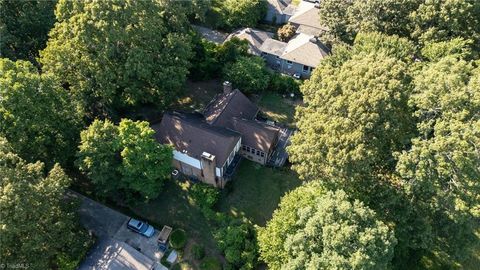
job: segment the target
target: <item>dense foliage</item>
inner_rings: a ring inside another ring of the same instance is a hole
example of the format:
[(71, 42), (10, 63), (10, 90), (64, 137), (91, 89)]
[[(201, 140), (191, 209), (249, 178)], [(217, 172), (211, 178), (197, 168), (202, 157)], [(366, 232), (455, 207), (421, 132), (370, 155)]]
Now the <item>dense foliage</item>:
[(231, 30), (242, 27), (255, 27), (260, 20), (264, 18), (267, 7), (266, 1), (258, 0), (214, 0), (213, 3), (212, 8), (207, 14), (207, 20), (213, 27), (227, 30)]
[(169, 241), (170, 245), (173, 249), (180, 250), (185, 246), (187, 240), (187, 236), (184, 230), (180, 229), (176, 229), (171, 233)]
[(172, 151), (171, 147), (157, 142), (153, 136), (154, 132), (146, 122), (135, 121), (123, 119), (118, 126), (108, 120), (102, 121), (96, 120), (85, 130), (81, 132), (81, 142), (77, 156), (77, 164), (80, 170), (85, 173), (88, 177), (94, 183), (99, 195), (123, 195), (126, 200), (130, 201), (139, 197), (145, 201), (155, 198), (159, 195), (164, 182), (170, 175), (172, 156)]
[(43, 161), (50, 168), (56, 161), (66, 166), (72, 160), (77, 142), (77, 138), (80, 127), (80, 119), (68, 95), (52, 76), (44, 74), (40, 75), (35, 67), (29, 62), (20, 60), (16, 62), (5, 59), (0, 59), (0, 135), (8, 139), (15, 152), (29, 162)]
[(259, 242), (262, 258), (268, 265), (270, 269), (385, 269), (389, 266), (396, 240), (391, 230), (383, 223), (377, 219), (375, 213), (358, 201), (351, 202), (343, 191), (333, 192), (324, 192), (320, 186), (314, 183), (297, 189), (283, 197), (279, 207), (265, 228), (259, 232)]
[(149, 103), (161, 107), (170, 103), (183, 84), (187, 75), (191, 50), (186, 17), (179, 6), (168, 0), (162, 1), (80, 1), (82, 2), (60, 0), (55, 11), (57, 22), (52, 30), (46, 49), (41, 52), (41, 62), (44, 72), (54, 74), (76, 98), (88, 116), (114, 116), (118, 109)]
[(242, 90), (242, 92), (249, 94), (255, 93), (259, 93), (268, 88), (269, 82), (269, 74), (266, 69), (265, 62), (262, 58), (258, 57), (240, 57), (236, 62), (226, 65), (223, 72), (224, 72), (226, 80), (227, 80), (233, 83), (234, 87)]
[(277, 35), (279, 40), (284, 42), (288, 42), (296, 33), (296, 27), (289, 23), (287, 24), (286, 24), (277, 30)]
[(0, 57), (4, 57), (15, 61), (21, 59), (30, 61), (36, 64), (36, 58), (39, 54), (39, 50), (43, 49), (46, 45), (48, 33), (53, 26), (55, 21), (54, 11), (56, 3), (55, 0), (50, 1), (34, 0), (25, 1), (5, 0), (0, 0)]
[(330, 29), (328, 40), (333, 41), (341, 41), (350, 43), (354, 40), (357, 33), (362, 32), (378, 31), (390, 35), (397, 35), (410, 38), (421, 44), (426, 44), (431, 42), (446, 41), (457, 37), (473, 40), (472, 45), (479, 50), (480, 34), (480, 2), (475, 0), (451, 0), (447, 1), (437, 0), (350, 0), (324, 0), (320, 6), (320, 22)]
[(36, 269), (74, 269), (91, 244), (91, 240), (85, 231), (79, 227), (74, 210), (74, 203), (69, 201), (65, 197), (65, 192), (71, 181), (58, 164), (54, 165), (46, 176), (44, 164), (40, 162), (28, 163), (12, 152), (12, 149), (5, 139), (0, 137), (0, 212), (2, 216), (0, 220), (0, 264), (9, 268), (18, 267)]
[(480, 155), (477, 150), (480, 139), (478, 128), (479, 123), (478, 70), (476, 63), (463, 60), (470, 57), (470, 48), (460, 38), (449, 42), (428, 43), (421, 51), (432, 61), (412, 63), (413, 46), (401, 38), (374, 33), (370, 34), (359, 34), (350, 50), (342, 46), (334, 47), (334, 54), (315, 71), (312, 77), (302, 88), (306, 106), (297, 109), (297, 124), (299, 131), (293, 137), (289, 150), (295, 169), (304, 180), (318, 180), (324, 189), (343, 189), (353, 198), (360, 200), (378, 213), (378, 217), (388, 224), (395, 224), (395, 234), (398, 241), (393, 262), (396, 267), (419, 264), (422, 256), (435, 258), (447, 267), (460, 263), (468, 256), (468, 251), (475, 238), (473, 233), (478, 223), (480, 202), (478, 180)]

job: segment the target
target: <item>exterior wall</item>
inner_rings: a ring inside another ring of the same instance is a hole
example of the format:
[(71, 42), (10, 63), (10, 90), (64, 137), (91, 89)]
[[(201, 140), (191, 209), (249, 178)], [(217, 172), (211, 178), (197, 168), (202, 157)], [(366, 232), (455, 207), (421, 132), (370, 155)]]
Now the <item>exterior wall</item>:
[(267, 65), (271, 68), (275, 70), (281, 70), (282, 62), (283, 60), (275, 55), (267, 53), (263, 53), (262, 56), (265, 60)]
[(310, 67), (305, 73), (303, 69), (304, 65), (302, 64), (297, 63), (293, 62), (290, 64), (286, 60), (281, 58), (277, 58), (277, 56), (267, 53), (262, 53), (262, 57), (263, 57), (267, 65), (274, 70), (276, 70), (286, 74), (292, 75), (296, 73), (300, 74), (302, 78), (308, 78), (311, 76), (311, 72)]
[(242, 149), (240, 151), (240, 155), (252, 161), (265, 165), (267, 161), (268, 155), (267, 153), (264, 153), (264, 156), (262, 157), (259, 155), (254, 154), (249, 151), (244, 150), (242, 145)]

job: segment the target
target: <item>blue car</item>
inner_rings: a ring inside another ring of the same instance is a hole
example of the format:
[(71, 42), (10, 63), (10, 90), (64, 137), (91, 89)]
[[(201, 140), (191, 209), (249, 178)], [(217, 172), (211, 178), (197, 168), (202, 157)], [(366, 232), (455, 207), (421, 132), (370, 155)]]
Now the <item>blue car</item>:
[(151, 237), (154, 235), (155, 231), (155, 230), (152, 226), (145, 222), (140, 221), (132, 218), (131, 217), (127, 224), (127, 227), (131, 230), (147, 237)]

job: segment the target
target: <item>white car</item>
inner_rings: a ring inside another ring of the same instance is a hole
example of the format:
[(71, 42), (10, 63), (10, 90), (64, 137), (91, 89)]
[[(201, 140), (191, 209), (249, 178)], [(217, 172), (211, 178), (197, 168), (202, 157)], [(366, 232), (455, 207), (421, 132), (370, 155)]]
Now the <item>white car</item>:
[(155, 233), (155, 231), (154, 227), (145, 222), (140, 221), (132, 218), (131, 217), (127, 224), (127, 228), (128, 228), (133, 231), (143, 235), (149, 238), (150, 237)]

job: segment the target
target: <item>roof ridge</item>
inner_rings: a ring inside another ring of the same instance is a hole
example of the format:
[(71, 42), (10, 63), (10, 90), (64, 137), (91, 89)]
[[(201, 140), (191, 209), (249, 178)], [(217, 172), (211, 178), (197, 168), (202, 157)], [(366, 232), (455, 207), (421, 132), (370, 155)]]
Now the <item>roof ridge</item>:
[[(221, 128), (227, 130), (227, 129), (221, 127), (217, 127), (209, 124), (203, 119), (199, 119), (198, 125), (195, 124), (191, 119), (185, 118), (182, 119), (182, 117), (177, 115), (172, 114), (168, 114), (179, 119), (180, 120), (185, 120), (184, 123), (197, 130), (201, 130), (220, 137), (233, 137), (228, 135), (227, 135), (215, 130), (216, 128), (220, 129)], [(180, 112), (175, 112), (178, 113)], [(207, 128), (202, 128), (205, 127)], [(239, 132), (234, 132), (237, 133)]]
[(240, 91), (239, 89), (235, 89), (231, 92), (224, 95), (227, 95), (227, 100), (225, 104), (218, 115), (217, 116), (211, 124), (212, 125), (217, 122), (217, 121), (220, 117), (227, 107), (230, 101), (232, 100), (233, 96), (237, 95), (238, 91), (239, 93)]

